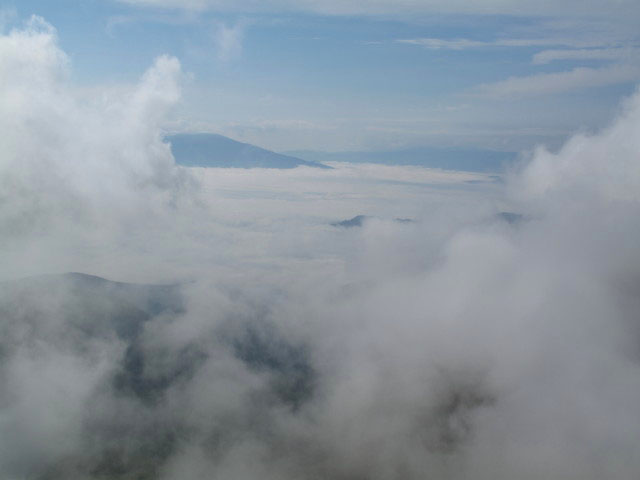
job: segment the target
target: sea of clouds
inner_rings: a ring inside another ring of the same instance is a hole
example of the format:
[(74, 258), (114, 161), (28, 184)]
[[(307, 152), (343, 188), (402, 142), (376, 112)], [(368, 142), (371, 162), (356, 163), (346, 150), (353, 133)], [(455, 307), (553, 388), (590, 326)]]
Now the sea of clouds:
[[(335, 164), (333, 169), (187, 169), (176, 167), (162, 127), (179, 98), (183, 74), (178, 59), (160, 56), (133, 87), (94, 89), (91, 96), (74, 86), (69, 58), (58, 46), (55, 28), (35, 16), (25, 26), (0, 36), (0, 430), (0, 477), (10, 479), (333, 479), (636, 479), (640, 466), (640, 93), (624, 101), (617, 119), (601, 133), (575, 135), (555, 154), (540, 147), (502, 179), (482, 174), (362, 164)], [(369, 216), (360, 227), (347, 228), (331, 224), (362, 214)], [(130, 284), (64, 272), (80, 272)]]

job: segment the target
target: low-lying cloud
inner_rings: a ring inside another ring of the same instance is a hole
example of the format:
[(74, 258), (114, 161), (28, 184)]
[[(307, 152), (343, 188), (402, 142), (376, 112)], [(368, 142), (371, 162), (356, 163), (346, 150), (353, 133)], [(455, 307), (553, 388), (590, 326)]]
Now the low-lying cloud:
[[(504, 182), (490, 176), (404, 167), (336, 164), (334, 170), (185, 170), (175, 166), (162, 129), (166, 112), (179, 100), (180, 62), (161, 56), (131, 90), (82, 100), (68, 79), (69, 59), (57, 45), (55, 30), (38, 18), (0, 38), (0, 235), (3, 283), (0, 292), (0, 474), (1, 478), (318, 479), (633, 479), (639, 470), (640, 327), (638, 323), (640, 208), (640, 94), (628, 99), (615, 123), (597, 135), (572, 137), (556, 154), (540, 149)], [(331, 224), (360, 215), (371, 217), (358, 228), (343, 229)]]

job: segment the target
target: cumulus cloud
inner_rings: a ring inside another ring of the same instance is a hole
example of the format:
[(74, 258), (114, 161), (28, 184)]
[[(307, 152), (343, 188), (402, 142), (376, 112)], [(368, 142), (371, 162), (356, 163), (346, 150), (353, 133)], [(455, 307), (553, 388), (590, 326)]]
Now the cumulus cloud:
[[(176, 59), (161, 56), (133, 88), (80, 100), (68, 78), (69, 58), (59, 49), (54, 28), (38, 19), (0, 38), (0, 193), (0, 234), (3, 283), (0, 296), (0, 476), (7, 478), (315, 479), (464, 479), (632, 479), (639, 470), (640, 329), (638, 322), (640, 207), (640, 93), (629, 99), (615, 123), (598, 134), (574, 137), (556, 154), (540, 149), (506, 180), (484, 175), (369, 165), (338, 165), (332, 170), (183, 170), (175, 167), (162, 131), (165, 113), (179, 98), (180, 65)], [(330, 224), (360, 214), (372, 217), (360, 227), (344, 230)], [(112, 282), (85, 274), (19, 276), (77, 270), (138, 284)]]
[(4, 234), (9, 235), (16, 232), (46, 229), (48, 220), (57, 213), (66, 218), (72, 212), (80, 216), (94, 208), (103, 210), (107, 218), (110, 211), (144, 205), (138, 191), (150, 191), (169, 196), (168, 191), (178, 187), (180, 174), (172, 170), (173, 161), (168, 145), (163, 143), (160, 128), (165, 113), (179, 98), (180, 64), (174, 57), (160, 57), (144, 75), (139, 84), (123, 92), (119, 99), (106, 95), (88, 100), (79, 98), (68, 82), (69, 58), (58, 48), (55, 30), (40, 18), (34, 16), (23, 30), (14, 30), (0, 39), (1, 68), (0, 73), (0, 104), (5, 114), (1, 120), (3, 156), (0, 165), (3, 201), (0, 210)]
[(542, 147), (537, 150), (528, 168), (514, 182), (521, 194), (527, 197), (539, 199), (559, 191), (567, 192), (587, 192), (595, 197), (606, 201), (635, 202), (640, 199), (635, 183), (640, 171), (640, 165), (634, 157), (640, 146), (636, 133), (640, 122), (640, 95), (636, 94), (623, 105), (623, 111), (617, 122), (595, 136), (577, 135), (571, 138), (558, 153), (552, 154)]

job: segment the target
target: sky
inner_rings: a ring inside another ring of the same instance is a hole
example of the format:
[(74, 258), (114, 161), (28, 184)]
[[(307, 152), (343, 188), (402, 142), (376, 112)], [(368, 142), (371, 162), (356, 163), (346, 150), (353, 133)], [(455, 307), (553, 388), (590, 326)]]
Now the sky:
[(0, 26), (7, 32), (37, 14), (56, 29), (60, 44), (72, 65), (72, 80), (89, 94), (104, 87), (118, 89), (134, 83), (156, 57), (166, 54), (177, 57), (188, 80), (183, 87), (183, 97), (163, 127), (170, 132), (215, 132), (277, 151), (300, 150), (334, 151), (355, 150), (388, 150), (419, 146), (458, 146), (514, 151), (529, 150), (542, 143), (556, 149), (571, 133), (596, 130), (616, 115), (620, 100), (631, 94), (640, 77), (640, 36), (637, 32), (640, 9), (635, 1), (545, 2), (510, 0), (476, 2), (426, 0), (325, 2), (315, 1), (283, 1), (59, 0), (2, 0)]

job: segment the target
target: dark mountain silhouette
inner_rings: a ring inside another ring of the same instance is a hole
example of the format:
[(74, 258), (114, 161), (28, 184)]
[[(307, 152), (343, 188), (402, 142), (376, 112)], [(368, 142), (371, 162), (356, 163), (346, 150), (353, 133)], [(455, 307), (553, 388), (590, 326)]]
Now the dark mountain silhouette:
[(361, 227), (365, 221), (371, 217), (364, 215), (358, 215), (353, 218), (341, 221), (331, 223), (332, 227), (333, 226), (346, 228)]
[(505, 212), (498, 212), (497, 216), (500, 220), (504, 221), (512, 225), (518, 225), (527, 220), (527, 219), (523, 214), (511, 212)]

